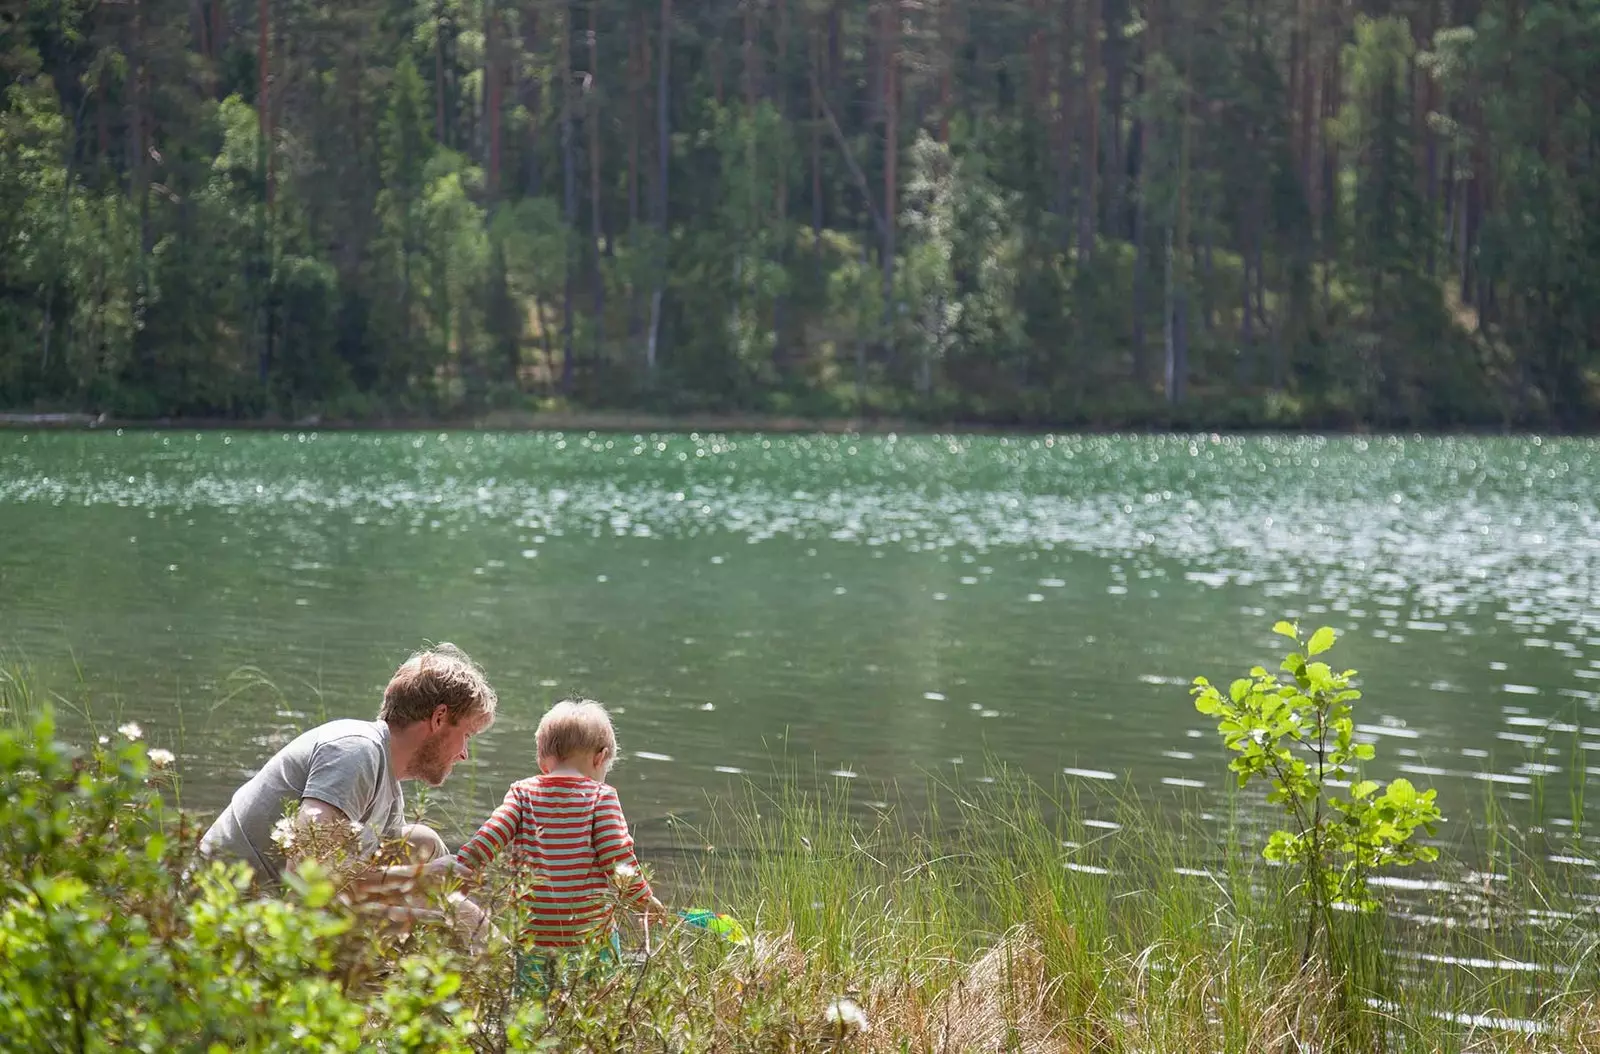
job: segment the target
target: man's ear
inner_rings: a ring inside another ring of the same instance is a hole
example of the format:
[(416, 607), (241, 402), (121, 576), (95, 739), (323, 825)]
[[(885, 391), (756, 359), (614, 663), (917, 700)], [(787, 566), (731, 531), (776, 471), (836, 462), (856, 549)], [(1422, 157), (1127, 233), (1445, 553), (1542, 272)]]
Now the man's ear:
[(441, 703), (436, 706), (430, 718), (430, 727), (432, 731), (436, 732), (441, 730), (449, 720), (449, 710), (446, 704)]

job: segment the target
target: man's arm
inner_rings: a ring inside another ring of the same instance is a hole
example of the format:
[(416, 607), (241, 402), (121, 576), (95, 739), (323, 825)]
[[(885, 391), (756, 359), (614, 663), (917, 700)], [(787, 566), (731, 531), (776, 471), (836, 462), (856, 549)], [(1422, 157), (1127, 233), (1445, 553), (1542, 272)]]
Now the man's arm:
[(371, 737), (360, 735), (341, 735), (321, 743), (314, 749), (302, 788), (293, 847), (286, 847), (287, 866), (292, 868), (307, 857), (331, 850), (344, 850), (347, 856), (354, 857), (360, 853), (365, 817), (371, 811), (385, 765), (384, 747)]
[(314, 849), (334, 844), (350, 847), (358, 845), (359, 835), (357, 829), (343, 809), (322, 799), (311, 797), (300, 798), (298, 813), (295, 820), (296, 835), (286, 853), (286, 870), (293, 870), (304, 860), (315, 855)]
[[(308, 856), (310, 844), (327, 845), (331, 840), (342, 844), (358, 838), (357, 827), (338, 806), (317, 798), (301, 798), (297, 826), (311, 834), (311, 838), (295, 838), (295, 850), (287, 855), (290, 870)], [(376, 892), (385, 886), (384, 879), (408, 879), (437, 877), (462, 870), (453, 855), (447, 854), (423, 864), (408, 863), (385, 866), (370, 865), (355, 872), (351, 878), (364, 885), (378, 879), (378, 884), (367, 891)]]

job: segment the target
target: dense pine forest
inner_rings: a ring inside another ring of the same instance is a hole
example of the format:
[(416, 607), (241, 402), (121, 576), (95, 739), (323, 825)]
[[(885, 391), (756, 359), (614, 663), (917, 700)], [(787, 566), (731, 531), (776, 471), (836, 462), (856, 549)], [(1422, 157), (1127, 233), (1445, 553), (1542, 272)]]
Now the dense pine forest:
[(129, 417), (425, 419), (545, 407), (907, 418), (992, 424), (1593, 428), (1600, 414), (1600, 0), (153, 0), (12, 0), (0, 14), (0, 409), (83, 410)]

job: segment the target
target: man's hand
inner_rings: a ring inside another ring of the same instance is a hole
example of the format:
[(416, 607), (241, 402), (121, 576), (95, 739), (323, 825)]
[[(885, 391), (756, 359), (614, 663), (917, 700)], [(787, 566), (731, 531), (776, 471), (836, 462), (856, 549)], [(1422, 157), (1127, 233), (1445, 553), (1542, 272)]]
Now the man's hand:
[(307, 797), (300, 800), (298, 812), (292, 822), (293, 837), (285, 846), (285, 871), (293, 871), (304, 859), (329, 854), (332, 850), (334, 855), (351, 854), (359, 850), (359, 824), (353, 823), (345, 813), (336, 806), (316, 798)]
[(375, 868), (356, 881), (355, 886), (363, 895), (370, 896), (387, 893), (404, 893), (426, 884), (438, 883), (450, 876), (460, 876), (464, 881), (473, 878), (473, 872), (462, 864), (452, 853), (423, 863), (404, 863)]

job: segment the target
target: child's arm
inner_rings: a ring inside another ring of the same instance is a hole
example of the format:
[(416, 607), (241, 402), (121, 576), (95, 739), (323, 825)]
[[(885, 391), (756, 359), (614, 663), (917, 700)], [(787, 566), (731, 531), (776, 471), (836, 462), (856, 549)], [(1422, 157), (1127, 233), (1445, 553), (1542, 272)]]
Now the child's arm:
[(608, 785), (603, 787), (596, 804), (592, 833), (598, 867), (614, 881), (621, 880), (622, 898), (639, 910), (665, 912), (664, 906), (656, 899), (649, 883), (640, 870), (631, 835), (615, 788)]
[(508, 790), (502, 803), (455, 855), (453, 859), (468, 870), (475, 870), (491, 863), (514, 839), (519, 828), (522, 815), (522, 805), (517, 786), (513, 784)]

